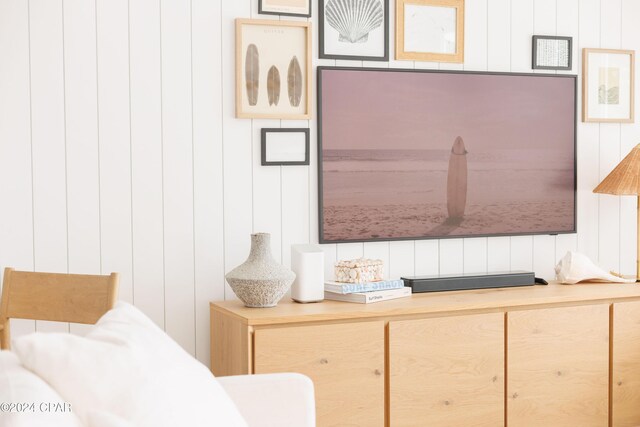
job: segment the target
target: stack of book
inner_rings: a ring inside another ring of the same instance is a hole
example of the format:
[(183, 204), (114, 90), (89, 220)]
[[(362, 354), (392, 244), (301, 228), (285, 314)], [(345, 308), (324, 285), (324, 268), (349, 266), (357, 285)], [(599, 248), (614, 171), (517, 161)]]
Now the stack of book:
[(411, 296), (411, 287), (405, 287), (403, 280), (384, 280), (364, 283), (325, 282), (325, 299), (331, 300), (360, 303), (371, 303)]

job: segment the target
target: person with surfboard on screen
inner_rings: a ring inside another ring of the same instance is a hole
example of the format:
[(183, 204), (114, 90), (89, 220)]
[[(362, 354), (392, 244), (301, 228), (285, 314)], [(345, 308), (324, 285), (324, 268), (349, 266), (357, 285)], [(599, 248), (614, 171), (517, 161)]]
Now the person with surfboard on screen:
[(459, 135), (455, 140), (452, 147), (449, 161), (447, 181), (447, 208), (449, 217), (446, 223), (455, 223), (459, 224), (463, 218), (466, 206), (467, 190), (467, 177), (468, 173), (467, 160), (467, 151), (462, 138)]

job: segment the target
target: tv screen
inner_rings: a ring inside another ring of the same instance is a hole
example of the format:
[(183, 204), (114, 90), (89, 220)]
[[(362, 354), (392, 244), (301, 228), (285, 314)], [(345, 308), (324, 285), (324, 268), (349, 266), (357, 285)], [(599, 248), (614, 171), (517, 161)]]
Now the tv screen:
[(576, 75), (565, 75), (318, 67), (318, 118), (320, 243), (508, 235), (572, 233), (576, 230), (575, 200), (576, 194)]

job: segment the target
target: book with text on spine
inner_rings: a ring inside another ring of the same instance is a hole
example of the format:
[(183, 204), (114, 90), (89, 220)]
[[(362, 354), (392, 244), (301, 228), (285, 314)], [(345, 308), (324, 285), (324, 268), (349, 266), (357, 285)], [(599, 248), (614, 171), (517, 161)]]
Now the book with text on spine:
[(406, 297), (411, 296), (412, 291), (410, 287), (402, 287), (402, 288), (382, 290), (378, 291), (361, 292), (345, 294), (327, 291), (325, 289), (325, 299), (347, 302), (362, 303), (366, 304)]
[(397, 280), (388, 280), (363, 283), (347, 283), (331, 281), (325, 282), (324, 290), (337, 293), (346, 294), (361, 292), (366, 292), (401, 288), (405, 286), (403, 280), (399, 279)]

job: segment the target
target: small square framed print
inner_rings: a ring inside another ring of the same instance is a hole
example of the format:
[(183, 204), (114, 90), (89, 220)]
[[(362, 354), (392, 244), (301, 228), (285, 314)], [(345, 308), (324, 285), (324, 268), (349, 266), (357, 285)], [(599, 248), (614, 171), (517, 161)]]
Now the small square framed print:
[(584, 122), (597, 122), (630, 123), (634, 122), (634, 74), (635, 54), (634, 50), (621, 50), (586, 48), (583, 51), (583, 112), (582, 117)]
[(258, 0), (258, 13), (260, 14), (307, 17), (311, 17), (311, 0)]
[(310, 160), (309, 147), (309, 128), (263, 128), (261, 131), (261, 165), (266, 166), (291, 165), (309, 165)]
[(396, 0), (396, 60), (411, 60), (462, 63), (464, 59), (464, 0)]
[(555, 70), (572, 70), (572, 37), (549, 36), (535, 35), (532, 38), (532, 69)]

